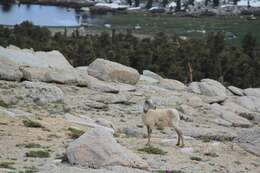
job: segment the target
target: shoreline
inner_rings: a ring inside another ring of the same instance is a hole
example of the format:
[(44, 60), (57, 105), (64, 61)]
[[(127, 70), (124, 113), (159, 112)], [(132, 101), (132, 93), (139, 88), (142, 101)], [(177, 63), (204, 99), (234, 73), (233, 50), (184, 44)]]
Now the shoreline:
[(88, 2), (81, 3), (77, 2), (60, 1), (54, 1), (48, 0), (44, 1), (34, 0), (18, 0), (18, 3), (23, 4), (31, 4), (40, 5), (44, 5), (49, 6), (47, 5), (53, 6), (57, 6), (71, 8), (76, 8), (87, 7), (94, 6), (95, 2), (92, 2), (94, 3), (88, 1)]

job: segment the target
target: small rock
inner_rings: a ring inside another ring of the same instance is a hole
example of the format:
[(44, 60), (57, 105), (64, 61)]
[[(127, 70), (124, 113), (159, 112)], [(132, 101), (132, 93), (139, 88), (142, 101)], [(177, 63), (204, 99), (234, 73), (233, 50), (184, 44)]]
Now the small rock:
[(229, 86), (228, 89), (234, 94), (239, 96), (243, 96), (244, 95), (244, 91), (241, 89), (234, 86)]

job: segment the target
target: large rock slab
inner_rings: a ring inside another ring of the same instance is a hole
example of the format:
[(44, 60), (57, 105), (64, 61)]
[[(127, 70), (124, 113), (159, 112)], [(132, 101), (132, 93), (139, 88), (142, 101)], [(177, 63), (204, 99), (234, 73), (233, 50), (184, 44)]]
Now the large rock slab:
[(209, 96), (219, 96), (226, 97), (227, 95), (227, 91), (225, 87), (220, 83), (217, 81), (210, 79), (204, 79), (200, 81), (202, 82), (192, 82), (189, 86), (189, 90), (195, 93), (204, 95)]
[(249, 152), (257, 156), (260, 156), (260, 129), (258, 128), (254, 129), (248, 130), (247, 131), (243, 131), (238, 134), (238, 136), (235, 141), (244, 149)]
[(159, 80), (153, 78), (148, 76), (141, 75), (140, 77), (140, 81), (144, 83), (151, 84), (155, 84), (159, 83)]
[(231, 100), (228, 100), (224, 102), (223, 106), (226, 107), (223, 109), (228, 110), (237, 114), (240, 116), (245, 118), (249, 120), (254, 120), (255, 118), (255, 113), (249, 110), (244, 107), (243, 107), (236, 103)]
[(161, 76), (151, 71), (147, 70), (143, 70), (143, 76), (149, 77), (155, 79), (155, 80), (159, 80), (163, 79)]
[(81, 74), (77, 81), (79, 86), (86, 86), (91, 89), (98, 91), (110, 93), (118, 93), (122, 91), (134, 91), (136, 90), (135, 86), (130, 85), (121, 83), (105, 82), (97, 79), (89, 75), (83, 75)]
[(256, 112), (260, 112), (260, 97), (250, 96), (241, 96), (243, 97), (239, 97), (236, 101), (238, 104), (250, 110), (251, 111)]
[(98, 169), (94, 169), (88, 168), (90, 169), (74, 167), (65, 165), (66, 164), (62, 164), (48, 170), (41, 172), (42, 173), (50, 172), (51, 173), (152, 173), (143, 170), (131, 168), (120, 166), (116, 166), (104, 168)]
[(234, 95), (243, 96), (244, 95), (244, 91), (241, 89), (234, 86), (229, 86), (228, 88)]
[(161, 79), (159, 82), (159, 86), (165, 88), (165, 89), (174, 90), (185, 90), (186, 88), (186, 86), (181, 82), (176, 80), (170, 79)]
[(121, 166), (137, 168), (146, 169), (148, 168), (148, 164), (142, 159), (138, 156), (126, 148), (117, 143), (112, 134), (108, 131), (101, 128), (94, 128), (81, 136), (76, 140), (71, 143), (68, 147), (66, 152), (69, 162), (74, 165), (78, 165), (83, 167), (87, 167), (98, 168), (109, 166)]
[(260, 97), (260, 88), (248, 88), (244, 90), (246, 96)]
[(197, 94), (201, 94), (201, 92), (199, 84), (201, 82), (193, 82), (189, 84), (188, 89), (189, 91)]
[(24, 93), (27, 98), (32, 99), (32, 101), (36, 103), (36, 104), (43, 105), (50, 103), (62, 102), (64, 97), (64, 95), (61, 89), (53, 85), (40, 82), (32, 82), (26, 81), (21, 84), (23, 88), (22, 88)]
[(200, 87), (201, 94), (209, 96), (227, 96), (226, 89), (222, 84), (217, 81), (210, 79), (205, 79), (201, 80), (201, 81), (199, 85)]
[(73, 68), (63, 55), (58, 51), (51, 51), (47, 52), (39, 51), (36, 52), (31, 49), (21, 49), (17, 47), (13, 46), (10, 46), (6, 48), (0, 46), (0, 59), (6, 59), (10, 60), (14, 62), (18, 65), (26, 65), (34, 67), (43, 67), (47, 68), (48, 67), (62, 69), (66, 69)]
[(17, 65), (12, 61), (8, 59), (5, 59), (1, 58), (1, 54), (0, 57), (0, 78), (1, 80), (16, 81), (20, 81), (23, 76), (20, 70), (19, 69), (18, 65)]
[(76, 85), (78, 83), (79, 75), (80, 72), (74, 69), (67, 69), (69, 70), (62, 69), (46, 68), (34, 67), (30, 67), (26, 66), (28, 67), (20, 67), (21, 72), (22, 71), (24, 79), (30, 81), (36, 81), (49, 82), (63, 84), (74, 84)]
[(229, 122), (233, 125), (231, 126), (238, 127), (242, 127), (247, 128), (251, 126), (252, 125), (248, 120), (244, 118), (239, 116), (233, 112), (229, 111), (224, 109), (224, 107), (220, 105), (215, 103), (210, 106), (211, 107), (211, 111), (216, 114), (216, 115)]
[(88, 70), (88, 74), (101, 80), (112, 82), (119, 82), (129, 84), (136, 84), (139, 80), (140, 75), (139, 75), (138, 71), (130, 67), (128, 67), (118, 63), (102, 59), (97, 59), (89, 65)]

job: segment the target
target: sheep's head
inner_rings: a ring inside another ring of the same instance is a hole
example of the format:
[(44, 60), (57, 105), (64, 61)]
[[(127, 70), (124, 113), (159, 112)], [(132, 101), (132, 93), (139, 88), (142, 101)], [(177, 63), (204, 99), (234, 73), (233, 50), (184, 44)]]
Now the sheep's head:
[(144, 113), (148, 112), (149, 109), (156, 109), (156, 107), (153, 103), (151, 99), (146, 99), (144, 103), (143, 109)]

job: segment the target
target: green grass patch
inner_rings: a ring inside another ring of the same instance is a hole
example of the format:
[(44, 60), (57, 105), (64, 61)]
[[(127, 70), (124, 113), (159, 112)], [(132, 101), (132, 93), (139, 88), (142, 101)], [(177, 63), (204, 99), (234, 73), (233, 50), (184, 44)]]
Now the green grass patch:
[(29, 166), (31, 167), (23, 167), (26, 169), (23, 171), (19, 171), (19, 173), (35, 173), (39, 171), (39, 169), (38, 168), (34, 166)]
[(160, 170), (156, 173), (186, 173), (182, 171), (180, 170), (170, 170), (172, 171), (166, 170)]
[[(234, 17), (217, 18), (215, 17), (201, 17), (197, 18), (191, 17), (180, 17), (169, 15), (160, 15), (156, 16), (139, 14), (128, 14), (126, 15), (120, 14), (114, 15), (108, 18), (103, 19), (105, 23), (109, 23), (113, 26), (111, 27), (119, 30), (133, 29), (138, 23), (142, 28), (139, 30), (134, 30), (134, 33), (140, 34), (144, 34), (153, 35), (159, 32), (164, 32), (170, 35), (178, 34), (194, 38), (205, 38), (208, 33), (214, 31), (224, 31), (226, 36), (227, 42), (230, 44), (240, 44), (243, 38), (248, 32), (252, 32), (256, 36), (257, 40), (260, 40), (260, 20), (247, 20), (246, 18)], [(230, 33), (234, 34), (237, 38), (229, 39), (229, 37)]]
[(76, 139), (85, 133), (83, 132), (85, 131), (71, 127), (68, 128), (69, 132), (69, 136), (73, 139)]
[(50, 155), (49, 151), (45, 150), (33, 150), (31, 151), (30, 151), (26, 153), (26, 157), (43, 158), (47, 158), (51, 156)]
[(0, 168), (13, 169), (15, 169), (12, 165), (16, 164), (13, 162), (7, 161), (3, 161), (5, 162), (0, 162)]
[(39, 122), (31, 120), (27, 119), (29, 120), (23, 120), (23, 122), (24, 126), (34, 128), (42, 128), (43, 127)]
[(215, 157), (219, 157), (219, 155), (215, 153), (211, 152), (207, 152), (209, 153), (204, 153), (205, 156)]
[(0, 106), (3, 107), (8, 108), (10, 106), (2, 100), (0, 100)]
[(166, 152), (161, 149), (157, 147), (152, 146), (150, 145), (151, 146), (146, 146), (143, 148), (138, 149), (138, 151), (145, 152), (149, 154), (151, 154), (164, 155), (168, 152)]
[(27, 143), (29, 144), (25, 144), (25, 148), (40, 148), (43, 147), (39, 144), (35, 143)]
[(202, 161), (202, 158), (195, 156), (191, 156), (190, 159), (193, 160), (198, 161)]

